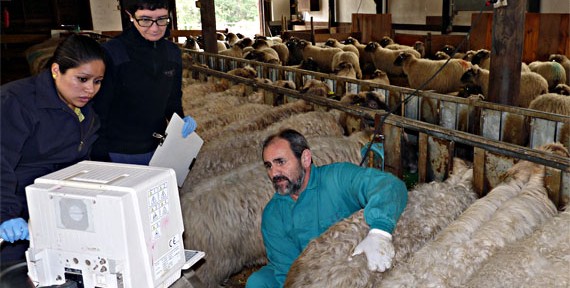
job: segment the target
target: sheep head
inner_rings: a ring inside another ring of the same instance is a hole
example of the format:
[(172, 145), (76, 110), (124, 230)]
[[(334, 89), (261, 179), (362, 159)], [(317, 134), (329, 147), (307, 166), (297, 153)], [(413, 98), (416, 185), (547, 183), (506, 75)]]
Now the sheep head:
[(395, 44), (395, 41), (394, 43), (393, 39), (388, 36), (384, 36), (379, 42), (379, 43), (382, 47), (386, 47), (386, 46), (391, 44)]
[(216, 32), (216, 36), (217, 40), (222, 41), (224, 41), (226, 37), (223, 33), (219, 32)]
[(253, 45), (253, 41), (252, 39), (248, 37), (244, 37), (239, 40), (240, 44), (241, 42), (244, 48), (245, 47), (252, 46)]
[(451, 45), (444, 45), (444, 46), (441, 51), (450, 56), (452, 56), (452, 55), (455, 50), (455, 46)]
[(377, 42), (371, 42), (367, 44), (364, 50), (366, 52), (373, 52), (377, 50), (380, 46), (381, 45)]
[(304, 40), (300, 40), (297, 45), (301, 50), (302, 50), (309, 46), (312, 46), (312, 43), (308, 41)]
[(395, 59), (393, 64), (396, 66), (403, 66), (403, 65), (406, 60), (414, 57), (411, 53), (407, 52), (403, 51), (405, 52), (400, 52), (397, 58)]
[(565, 95), (570, 96), (570, 86), (569, 86), (565, 84), (558, 84), (553, 90), (553, 92), (561, 95)]
[(480, 65), (482, 61), (490, 57), (490, 51), (485, 49), (479, 49), (472, 58), (471, 61), (474, 64)]
[(476, 79), (478, 78), (480, 74), (480, 70), (479, 66), (476, 65), (470, 68), (465, 72), (464, 73), (461, 78), (461, 82), (468, 85), (475, 85), (475, 83), (477, 83)]
[(302, 61), (300, 67), (300, 69), (302, 69), (317, 72), (320, 70), (317, 61), (316, 63), (312, 57), (308, 57), (307, 59), (303, 60)]
[(341, 103), (356, 106), (363, 106), (364, 102), (364, 99), (360, 97), (356, 94), (349, 93), (342, 96), (342, 98), (340, 100)]
[(446, 60), (450, 58), (450, 55), (444, 51), (437, 51), (434, 56), (435, 59), (438, 60)]
[(388, 107), (385, 102), (385, 97), (384, 93), (377, 91), (365, 91), (359, 93), (359, 97), (363, 98), (363, 105), (361, 105), (361, 106), (377, 110), (389, 110)]
[(337, 40), (333, 38), (329, 38), (324, 44), (324, 45), (332, 47), (335, 47), (338, 42)]
[(344, 44), (348, 44), (353, 45), (360, 44), (358, 40), (352, 37), (348, 37), (344, 42)]
[(558, 54), (551, 54), (549, 57), (549, 61), (552, 61), (557, 62), (562, 64), (563, 62), (568, 60), (567, 56), (566, 55)]
[(466, 98), (470, 96), (471, 95), (478, 95), (482, 94), (482, 90), (480, 86), (472, 84), (467, 84), (461, 88), (457, 96), (462, 98)]
[(254, 49), (269, 48), (270, 46), (267, 40), (263, 39), (255, 39), (252, 45), (252, 46)]

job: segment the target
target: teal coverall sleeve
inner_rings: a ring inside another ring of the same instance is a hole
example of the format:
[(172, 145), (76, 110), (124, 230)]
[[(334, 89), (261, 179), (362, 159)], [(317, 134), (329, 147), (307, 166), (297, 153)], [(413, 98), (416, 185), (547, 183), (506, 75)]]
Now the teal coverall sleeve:
[(366, 168), (358, 167), (354, 169), (361, 170), (351, 173), (344, 173), (344, 177), (353, 177), (345, 180), (351, 182), (351, 186), (350, 191), (356, 198), (364, 209), (364, 216), (365, 220), (371, 228), (379, 229), (387, 232), (392, 233), (400, 216), (407, 204), (407, 189), (404, 182), (393, 175), (373, 168)]
[(269, 264), (268, 265), (274, 272), (274, 276), (278, 283), (278, 287), (283, 287), (289, 269), (292, 264), (301, 251), (286, 233), (285, 224), (280, 214), (280, 213), (274, 204), (270, 202), (270, 204), (264, 209), (262, 227), (262, 234), (265, 246)]

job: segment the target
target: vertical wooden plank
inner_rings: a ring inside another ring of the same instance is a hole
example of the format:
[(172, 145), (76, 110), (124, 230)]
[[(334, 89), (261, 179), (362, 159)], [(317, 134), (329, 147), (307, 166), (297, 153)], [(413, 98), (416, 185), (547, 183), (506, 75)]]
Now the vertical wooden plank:
[(385, 136), (384, 140), (385, 158), (385, 170), (401, 178), (403, 177), (403, 172), (401, 160), (403, 156), (402, 155), (402, 144), (403, 128), (384, 123), (382, 127)]
[(485, 167), (485, 151), (483, 148), (475, 147), (474, 148), (473, 174), (473, 187), (476, 193), (482, 198), (487, 193), (484, 181)]
[(562, 177), (561, 175), (562, 181), (562, 186), (560, 198), (560, 204), (559, 202), (560, 207), (565, 207), (570, 204), (570, 172), (562, 172)]
[(428, 152), (428, 135), (420, 132), (419, 134), (418, 145), (418, 182), (421, 183), (425, 183), (427, 178), (427, 172)]
[(491, 37), (493, 14), (491, 13), (483, 13), (480, 17), (478, 13), (473, 13), (471, 19), (471, 27), (472, 25), (471, 35), (469, 39), (469, 48), (466, 50), (473, 49), (482, 49), (482, 48), (490, 50), (491, 48)]
[(543, 43), (539, 41), (539, 35), (541, 19), (541, 15), (537, 13), (526, 13), (525, 18), (525, 25), (524, 44), (522, 60), (527, 63), (534, 61), (533, 59), (536, 59), (537, 55), (536, 47), (543, 45)]
[(559, 33), (560, 37), (559, 46), (557, 50), (557, 54), (563, 54), (569, 56), (570, 56), (570, 14), (562, 14), (561, 17), (559, 27)]

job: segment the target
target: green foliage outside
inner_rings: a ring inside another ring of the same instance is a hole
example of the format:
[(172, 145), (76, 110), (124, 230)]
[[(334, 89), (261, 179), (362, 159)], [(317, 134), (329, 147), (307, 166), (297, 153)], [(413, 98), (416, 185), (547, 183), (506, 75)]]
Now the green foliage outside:
[[(227, 28), (232, 32), (239, 32), (248, 36), (259, 32), (259, 19), (258, 0), (215, 0), (216, 28), (218, 30)], [(177, 10), (177, 15), (178, 29), (185, 30), (201, 30), (201, 20), (200, 9), (195, 6), (196, 0), (177, 0), (176, 4)]]

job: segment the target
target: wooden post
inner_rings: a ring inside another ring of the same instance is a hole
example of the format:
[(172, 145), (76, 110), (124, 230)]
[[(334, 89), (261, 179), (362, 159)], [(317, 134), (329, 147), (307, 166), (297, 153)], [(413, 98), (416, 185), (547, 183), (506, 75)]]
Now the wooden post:
[(490, 71), (489, 88), (489, 97), (488, 101), (501, 104), (517, 106), (520, 89), (521, 67), (523, 44), (524, 37), (525, 17), (526, 0), (520, 1), (508, 1), (508, 5), (494, 9)]
[(196, 2), (200, 9), (201, 15), (202, 31), (204, 39), (204, 45), (205, 43), (204, 51), (210, 53), (218, 53), (217, 49), (216, 26), (215, 9), (214, 0), (200, 0)]

